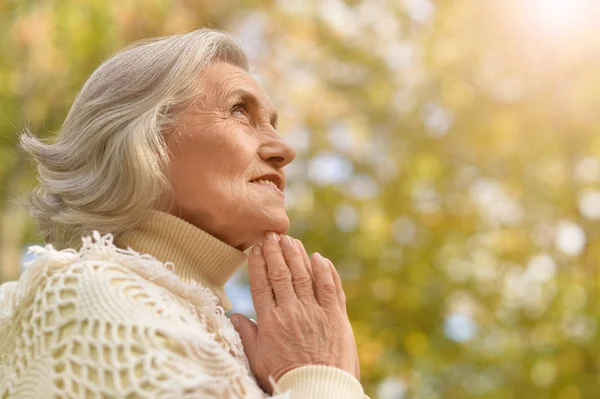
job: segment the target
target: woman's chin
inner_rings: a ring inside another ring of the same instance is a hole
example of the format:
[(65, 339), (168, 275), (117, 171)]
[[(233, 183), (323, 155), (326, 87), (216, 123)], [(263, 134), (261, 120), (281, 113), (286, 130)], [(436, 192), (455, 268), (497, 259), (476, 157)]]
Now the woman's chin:
[(257, 244), (262, 242), (267, 232), (272, 231), (280, 235), (286, 234), (288, 232), (290, 225), (289, 221), (285, 222), (287, 223), (283, 223), (266, 227), (262, 229), (262, 230), (258, 232), (255, 239)]
[(260, 230), (255, 231), (255, 233), (247, 240), (241, 245), (237, 247), (239, 250), (243, 251), (252, 246), (262, 243), (266, 233), (270, 231), (274, 231), (278, 234), (286, 234), (288, 231), (290, 226), (290, 222), (286, 215), (286, 217), (279, 220), (275, 223), (270, 223), (267, 225), (261, 226)]
[(281, 219), (276, 225), (276, 227), (274, 223), (274, 227), (272, 231), (274, 231), (279, 234), (286, 234), (288, 231), (290, 227), (290, 221), (287, 215), (287, 214), (284, 213), (284, 215)]

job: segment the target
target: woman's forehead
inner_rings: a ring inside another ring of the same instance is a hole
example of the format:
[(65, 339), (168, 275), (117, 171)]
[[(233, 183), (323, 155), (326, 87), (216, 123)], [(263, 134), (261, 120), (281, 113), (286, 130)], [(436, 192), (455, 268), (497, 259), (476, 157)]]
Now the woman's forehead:
[(233, 97), (253, 96), (267, 108), (274, 108), (271, 98), (261, 85), (246, 71), (234, 65), (224, 62), (217, 62), (210, 65), (202, 76), (203, 85), (209, 89), (207, 94), (213, 96), (218, 100), (225, 101)]

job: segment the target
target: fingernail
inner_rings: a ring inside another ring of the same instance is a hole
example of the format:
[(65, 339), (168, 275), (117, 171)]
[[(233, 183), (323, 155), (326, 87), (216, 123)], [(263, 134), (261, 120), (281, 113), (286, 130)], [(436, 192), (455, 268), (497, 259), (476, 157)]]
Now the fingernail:
[(256, 245), (252, 248), (252, 254), (255, 256), (260, 256), (262, 252), (262, 248), (260, 244)]
[(292, 238), (288, 236), (283, 236), (282, 243), (283, 245), (287, 247), (291, 247), (293, 245)]
[(230, 319), (235, 327), (236, 326), (239, 324), (239, 318), (236, 316), (231, 316)]
[(321, 256), (318, 252), (314, 254), (316, 255), (316, 256), (319, 261), (323, 261), (324, 259), (322, 255)]
[(269, 240), (276, 241), (278, 240), (278, 236), (275, 232), (271, 231), (270, 231), (266, 233), (266, 238)]

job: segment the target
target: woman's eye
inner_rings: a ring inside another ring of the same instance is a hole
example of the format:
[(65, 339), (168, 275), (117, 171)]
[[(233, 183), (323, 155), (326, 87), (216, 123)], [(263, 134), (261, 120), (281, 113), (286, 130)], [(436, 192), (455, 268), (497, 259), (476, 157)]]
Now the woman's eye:
[(237, 104), (232, 107), (232, 114), (243, 116), (245, 116), (247, 115), (247, 111), (245, 105), (240, 103), (241, 104)]

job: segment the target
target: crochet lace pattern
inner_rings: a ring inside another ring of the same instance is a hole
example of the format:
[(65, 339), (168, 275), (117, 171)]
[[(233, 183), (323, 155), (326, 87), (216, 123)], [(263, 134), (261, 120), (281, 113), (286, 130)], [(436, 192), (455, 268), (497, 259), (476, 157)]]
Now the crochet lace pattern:
[[(267, 395), (260, 389), (251, 373), (239, 337), (216, 298), (208, 288), (194, 282), (185, 284), (171, 271), (172, 265), (130, 249), (126, 250), (115, 247), (112, 234), (101, 235), (96, 232), (84, 239), (82, 249), (57, 251), (51, 245), (30, 247), (35, 257), (19, 280), (0, 286), (0, 398), (142, 397), (165, 398), (262, 398)], [(275, 397), (290, 398), (290, 392)]]

